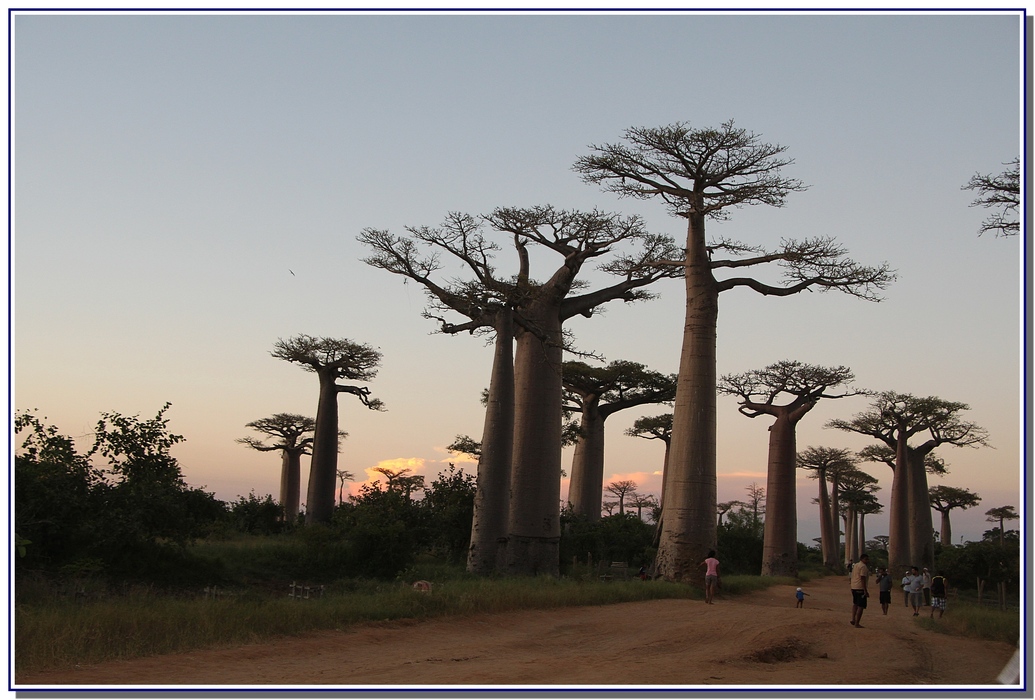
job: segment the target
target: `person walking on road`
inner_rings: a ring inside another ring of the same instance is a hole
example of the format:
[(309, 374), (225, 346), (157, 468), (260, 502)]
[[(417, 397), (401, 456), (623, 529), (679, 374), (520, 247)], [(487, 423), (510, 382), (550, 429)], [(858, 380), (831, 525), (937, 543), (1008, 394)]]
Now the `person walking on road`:
[(861, 629), (860, 619), (867, 605), (869, 572), (868, 565), (868, 555), (864, 553), (859, 556), (859, 561), (852, 568), (850, 580), (853, 601), (851, 625)]
[(881, 568), (878, 572), (876, 579), (879, 591), (879, 601), (884, 615), (888, 615), (888, 611), (891, 601), (891, 593), (893, 585), (893, 579), (886, 568)]
[(715, 550), (710, 550), (707, 558), (698, 565), (706, 567), (705, 582), (705, 602), (712, 605), (715, 590), (719, 581), (719, 575), (720, 563), (715, 557)]
[(911, 570), (908, 586), (910, 603), (913, 609), (913, 616), (919, 616), (919, 612), (923, 601), (923, 577), (921, 576), (918, 568), (914, 566)]
[(938, 615), (940, 619), (945, 611), (947, 594), (946, 587), (946, 582), (943, 576), (937, 575), (933, 577), (931, 585), (931, 618), (933, 618), (935, 610), (938, 610)]

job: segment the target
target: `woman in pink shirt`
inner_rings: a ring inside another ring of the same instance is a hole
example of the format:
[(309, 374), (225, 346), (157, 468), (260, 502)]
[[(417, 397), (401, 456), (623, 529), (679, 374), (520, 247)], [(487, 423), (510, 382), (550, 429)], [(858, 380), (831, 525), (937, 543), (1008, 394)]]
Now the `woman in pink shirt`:
[(698, 565), (706, 567), (705, 582), (705, 601), (708, 605), (713, 603), (714, 592), (719, 580), (719, 571), (720, 563), (715, 557), (715, 550), (710, 550), (707, 558)]

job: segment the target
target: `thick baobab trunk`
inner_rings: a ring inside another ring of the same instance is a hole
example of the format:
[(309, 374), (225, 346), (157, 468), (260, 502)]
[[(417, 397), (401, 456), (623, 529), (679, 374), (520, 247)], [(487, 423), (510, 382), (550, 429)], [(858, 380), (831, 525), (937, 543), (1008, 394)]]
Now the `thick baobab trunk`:
[(827, 488), (825, 469), (818, 469), (819, 496), (818, 494), (820, 518), (821, 544), (821, 550), (824, 566), (833, 569), (837, 569), (837, 557), (836, 540), (833, 527), (829, 517), (830, 511), (830, 501)]
[(951, 546), (952, 542), (951, 537), (952, 536), (950, 518), (950, 509), (940, 511), (940, 540), (943, 547)]
[(908, 465), (909, 483), (908, 491), (909, 499), (909, 537), (911, 556), (916, 566), (932, 568), (934, 563), (933, 518), (932, 520), (927, 474), (924, 462), (928, 450), (914, 448), (909, 451)]
[(857, 520), (854, 508), (849, 507), (846, 513), (845, 520), (845, 566), (847, 567), (849, 563), (854, 562), (858, 559), (857, 540), (856, 532)]
[(512, 313), (509, 309), (498, 313), (496, 321), (496, 341), (483, 429), (481, 453), (478, 465), (477, 483), (467, 568), (469, 572), (484, 575), (491, 574), (501, 566), (500, 552), (508, 531), (511, 465), (513, 446), (514, 402), (513, 330)]
[(766, 515), (763, 538), (763, 556), (761, 572), (762, 576), (796, 576), (798, 572), (796, 516), (796, 444), (795, 427), (800, 415), (796, 417), (797, 411), (781, 411), (769, 429), (770, 433), (766, 497)]
[(719, 289), (712, 273), (706, 248), (703, 216), (697, 213), (689, 215), (685, 272), (686, 311), (677, 387), (674, 405), (672, 434), (664, 487), (664, 515), (657, 557), (658, 571), (667, 580), (703, 583), (704, 570), (698, 565), (716, 545), (716, 333)]
[(575, 446), (568, 500), (575, 514), (585, 515), (591, 523), (597, 521), (601, 518), (604, 459), (604, 431), (605, 421), (598, 409), (597, 401), (587, 401), (583, 408), (581, 422), (581, 435)]
[(284, 512), (284, 518), (287, 523), (294, 523), (299, 513), (300, 491), (300, 471), (301, 451), (284, 449), (282, 453), (282, 468), (280, 490), (280, 502)]
[(865, 513), (858, 513), (858, 539), (857, 550), (860, 555), (866, 551), (865, 546), (866, 539), (865, 534)]
[(337, 473), (338, 441), (338, 389), (333, 375), (324, 371), (318, 371), (320, 386), (319, 400), (315, 426), (310, 473), (307, 494), (306, 524), (330, 523), (335, 505), (335, 492)]
[(561, 372), (562, 356), (561, 325), (556, 307), (544, 305), (526, 310), (524, 315), (548, 340), (544, 342), (528, 331), (519, 333), (515, 358), (515, 403), (514, 442), (511, 481), (511, 497), (506, 558), (506, 572), (518, 575), (559, 575), (561, 439), (562, 424), (561, 403), (563, 390)]
[(895, 463), (889, 509), (889, 541), (888, 546), (889, 570), (895, 572), (903, 571), (913, 565), (909, 532), (909, 458), (905, 424), (899, 421)]

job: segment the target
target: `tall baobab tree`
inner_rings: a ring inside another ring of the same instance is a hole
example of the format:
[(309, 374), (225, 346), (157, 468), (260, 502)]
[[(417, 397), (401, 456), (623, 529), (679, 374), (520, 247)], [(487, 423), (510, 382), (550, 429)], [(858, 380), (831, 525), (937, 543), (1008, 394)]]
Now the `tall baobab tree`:
[(1020, 179), (1019, 156), (1006, 163), (1006, 169), (997, 175), (975, 173), (962, 189), (976, 191), (979, 196), (969, 205), (998, 209), (984, 221), (979, 229), (979, 236), (986, 232), (993, 231), (996, 236), (1014, 236), (1020, 231), (1020, 220), (1017, 214), (1020, 201)]
[(747, 499), (743, 504), (744, 508), (750, 510), (752, 530), (758, 534), (762, 534), (764, 525), (761, 521), (760, 515), (767, 515), (768, 511), (767, 496), (765, 489), (753, 482), (748, 486), (744, 488), (747, 493)]
[[(797, 455), (797, 467), (812, 471), (811, 477), (819, 481), (819, 493), (817, 501), (820, 509), (821, 547), (824, 565), (833, 570), (840, 570), (840, 534), (838, 496), (840, 474), (855, 470), (856, 460), (848, 449), (809, 446)], [(827, 483), (828, 478), (834, 480), (832, 493), (828, 492)]]
[[(767, 474), (767, 515), (764, 527), (762, 576), (796, 576), (798, 568), (797, 551), (796, 486), (796, 425), (822, 399), (840, 398), (857, 395), (864, 392), (847, 387), (855, 378), (851, 370), (843, 366), (829, 368), (792, 361), (781, 361), (759, 370), (720, 377), (717, 388), (719, 392), (735, 396), (740, 400), (739, 411), (750, 418), (769, 416), (775, 419), (770, 428)], [(787, 403), (776, 404), (783, 398)]]
[(844, 565), (857, 560), (862, 551), (860, 544), (862, 537), (860, 533), (860, 511), (876, 511), (879, 506), (873, 493), (880, 489), (876, 485), (877, 479), (858, 469), (841, 472), (839, 480), (839, 502), (841, 510), (840, 515), (844, 522), (845, 538)]
[(302, 334), (285, 340), (279, 338), (271, 355), (298, 365), (307, 371), (316, 373), (319, 380), (319, 400), (315, 423), (310, 474), (307, 493), (306, 525), (330, 522), (335, 504), (335, 490), (339, 444), (338, 394), (347, 393), (355, 396), (370, 410), (384, 410), (380, 399), (370, 398), (370, 388), (357, 384), (340, 384), (339, 380), (365, 383), (375, 379), (381, 360), (381, 353), (373, 347), (346, 339), (315, 337)]
[[(544, 282), (532, 281), (526, 253), (517, 278), (517, 287), (528, 291), (528, 302), (520, 307), (521, 317), (530, 330), (523, 325), (516, 332), (514, 442), (506, 565), (509, 574), (559, 574), (561, 446), (562, 442), (562, 367), (565, 321), (577, 315), (589, 316), (601, 305), (614, 300), (634, 301), (652, 297), (644, 288), (657, 280), (679, 274), (669, 266), (656, 264), (656, 260), (679, 254), (670, 239), (645, 233), (641, 219), (598, 212), (577, 212), (538, 207), (529, 209), (498, 209), (486, 218), (495, 229), (512, 235), (514, 239), (556, 253), (562, 261)], [(619, 281), (590, 291), (580, 288), (578, 277), (584, 265), (609, 254), (614, 255), (600, 267)], [(620, 253), (622, 244), (638, 246), (630, 253)]]
[(952, 535), (950, 517), (951, 510), (956, 509), (964, 510), (976, 506), (981, 500), (980, 496), (964, 488), (939, 485), (930, 488), (929, 492), (931, 507), (941, 515), (940, 530), (940, 540), (943, 547), (952, 547)]
[[(291, 413), (277, 413), (272, 416), (247, 423), (245, 427), (249, 427), (269, 438), (273, 438), (275, 442), (269, 443), (262, 439), (251, 437), (240, 438), (235, 441), (258, 451), (280, 451), (282, 455), (282, 463), (280, 485), (280, 501), (286, 523), (293, 523), (297, 518), (299, 513), (301, 456), (311, 454), (315, 422), (313, 418)], [(343, 439), (346, 435), (342, 433), (339, 437)]]
[(563, 380), (565, 391), (566, 408), (581, 413), (580, 427), (574, 451), (568, 499), (574, 513), (586, 516), (591, 522), (599, 519), (603, 485), (604, 462), (605, 422), (614, 413), (637, 406), (672, 401), (675, 393), (675, 375), (667, 375), (646, 369), (642, 364), (625, 361), (615, 361), (604, 367), (594, 367), (580, 361), (568, 361), (563, 364)]
[(637, 486), (636, 482), (631, 480), (618, 480), (608, 483), (603, 489), (616, 497), (619, 510), (619, 515), (625, 515), (625, 501), (634, 493)]
[[(788, 194), (806, 189), (800, 181), (782, 175), (792, 161), (784, 157), (785, 147), (767, 143), (729, 121), (716, 128), (694, 128), (684, 122), (656, 128), (632, 128), (625, 131), (625, 143), (591, 146), (592, 154), (579, 158), (573, 166), (585, 179), (619, 195), (643, 199), (662, 198), (673, 215), (687, 219), (685, 258), (678, 263), (685, 277), (686, 309), (668, 472), (664, 489), (664, 516), (657, 560), (659, 572), (667, 579), (703, 581), (703, 572), (697, 565), (716, 544), (716, 332), (720, 292), (744, 286), (764, 295), (788, 296), (810, 289), (836, 289), (863, 299), (878, 300), (878, 293), (895, 277), (886, 265), (866, 268), (848, 258), (845, 250), (830, 237), (783, 242), (771, 250), (724, 239), (708, 241), (705, 231), (706, 219), (725, 219), (733, 207), (761, 204), (780, 207)], [(769, 284), (753, 277), (731, 276), (719, 280), (716, 271), (737, 270), (777, 262), (784, 270), (785, 284)]]
[[(858, 414), (850, 420), (835, 420), (828, 423), (830, 427), (873, 437), (895, 453), (893, 482), (889, 510), (889, 569), (900, 570), (912, 565), (933, 567), (933, 525), (927, 476), (928, 455), (940, 445), (967, 446), (988, 446), (987, 432), (976, 424), (962, 419), (959, 415), (970, 408), (966, 404), (946, 401), (936, 397), (922, 398), (894, 392), (883, 392), (874, 399), (869, 410)], [(909, 439), (926, 434), (928, 439), (918, 445), (909, 445)]]
[(1008, 505), (990, 509), (985, 513), (987, 522), (993, 523), (998, 522), (999, 526), (999, 540), (1000, 546), (1005, 546), (1005, 521), (1019, 519), (1019, 516), (1012, 505)]
[[(446, 331), (471, 330), (488, 325), (482, 307), (509, 309), (512, 315), (516, 349), (513, 356), (512, 421), (502, 417), (497, 423), (511, 425), (512, 447), (509, 462), (510, 507), (493, 507), (491, 511), (509, 514), (506, 525), (506, 570), (518, 574), (559, 573), (558, 546), (560, 533), (561, 365), (565, 342), (563, 322), (575, 315), (590, 316), (598, 306), (613, 300), (635, 301), (652, 297), (642, 287), (678, 273), (668, 266), (653, 262), (679, 254), (669, 238), (647, 234), (640, 219), (599, 212), (564, 211), (548, 206), (525, 208), (500, 208), (477, 220), (460, 214), (452, 218), (462, 224), (443, 226), (441, 230), (409, 229), (417, 240), (462, 260), (474, 274), (476, 279), (446, 288), (432, 282), (429, 276), (440, 267), (436, 254), (420, 257), (415, 240), (396, 238), (384, 231), (366, 230), (359, 239), (377, 251), (367, 262), (421, 282), (441, 306), (468, 315), (470, 322), (443, 326)], [(492, 257), (497, 245), (486, 242), (478, 231), (483, 224), (513, 241), (518, 260), (518, 274), (501, 280), (494, 272)], [(620, 280), (603, 288), (572, 295), (573, 290), (582, 291), (577, 278), (585, 263), (611, 256), (600, 268)], [(531, 278), (529, 246), (555, 252), (564, 260), (543, 283)], [(490, 470), (490, 441), (483, 435), (479, 472)], [(495, 562), (497, 553), (486, 545), (482, 561)], [(623, 245), (639, 246), (631, 253), (620, 252)], [(495, 327), (499, 349), (500, 333), (508, 327)], [(489, 405), (493, 406), (493, 386), (490, 382)], [(497, 383), (502, 391), (508, 382), (501, 380)], [(470, 300), (474, 308), (463, 307)]]
[[(450, 334), (465, 332), (473, 334), (494, 333), (494, 350), (481, 441), (477, 443), (478, 471), (467, 567), (473, 573), (490, 574), (498, 567), (500, 541), (505, 541), (508, 524), (514, 412), (514, 310), (521, 302), (522, 293), (511, 280), (497, 278), (494, 267), (494, 256), (501, 246), (485, 238), (483, 222), (472, 215), (452, 211), (438, 227), (407, 227), (408, 237), (398, 237), (385, 230), (365, 229), (357, 239), (374, 252), (363, 262), (422, 284), (430, 300), (430, 308), (424, 312), (425, 317), (440, 321), (440, 331)], [(437, 282), (433, 277), (442, 269), (441, 252), (462, 264), (474, 276), (471, 281)], [(450, 323), (438, 314), (454, 311), (466, 320)], [(522, 242), (515, 241), (520, 259)]]

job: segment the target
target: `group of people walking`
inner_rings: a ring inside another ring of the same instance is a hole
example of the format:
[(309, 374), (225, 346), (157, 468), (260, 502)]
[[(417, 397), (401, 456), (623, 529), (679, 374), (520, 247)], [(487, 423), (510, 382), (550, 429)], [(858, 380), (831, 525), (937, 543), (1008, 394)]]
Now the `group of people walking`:
[[(905, 605), (913, 607), (913, 616), (919, 616), (921, 607), (930, 606), (932, 619), (937, 609), (940, 618), (944, 613), (946, 606), (946, 582), (943, 576), (932, 576), (927, 568), (923, 568), (922, 573), (917, 566), (911, 566), (900, 582), (905, 595)], [(860, 621), (869, 596), (868, 581), (870, 573), (868, 555), (864, 553), (860, 557), (859, 562), (850, 566), (850, 584), (853, 600), (851, 625), (861, 627)], [(879, 599), (883, 614), (887, 616), (891, 601), (891, 593), (894, 582), (887, 568), (877, 568), (876, 581), (879, 592)]]

